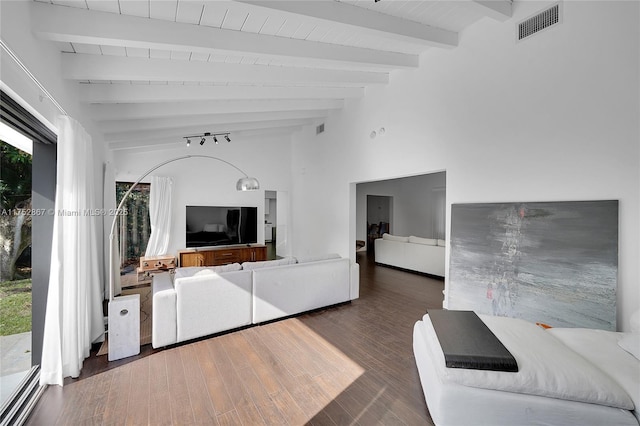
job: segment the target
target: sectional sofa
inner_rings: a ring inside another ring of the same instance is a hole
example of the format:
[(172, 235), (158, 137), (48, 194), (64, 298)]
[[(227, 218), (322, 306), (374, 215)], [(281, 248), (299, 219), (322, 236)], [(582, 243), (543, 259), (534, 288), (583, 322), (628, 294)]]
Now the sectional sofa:
[(258, 324), (307, 311), (356, 299), (359, 295), (359, 266), (347, 259), (334, 254), (309, 257), (288, 258), (271, 261), (238, 263), (214, 267), (192, 267), (176, 269), (175, 274), (163, 273), (154, 275), (152, 286), (153, 303), (152, 320), (152, 346), (156, 348), (254, 324)]
[(445, 273), (445, 240), (418, 237), (414, 236), (397, 236), (386, 233), (380, 238), (374, 241), (375, 256), (375, 263), (385, 265), (436, 276), (444, 277)]

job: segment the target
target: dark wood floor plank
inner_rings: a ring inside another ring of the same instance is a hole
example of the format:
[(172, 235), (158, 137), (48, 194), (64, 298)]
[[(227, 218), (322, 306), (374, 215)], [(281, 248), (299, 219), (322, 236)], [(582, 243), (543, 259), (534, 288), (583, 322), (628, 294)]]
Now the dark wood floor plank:
[(132, 363), (131, 380), (131, 388), (126, 421), (126, 425), (144, 425), (149, 423), (150, 389), (149, 362), (149, 358), (144, 358)]
[(360, 298), (349, 303), (209, 338), (156, 350), (146, 345), (138, 356), (112, 362), (106, 361), (106, 356), (88, 358), (79, 379), (65, 379), (65, 388), (49, 387), (28, 420), (26, 425), (77, 424), (121, 425), (126, 424), (175, 425), (199, 424), (244, 425), (276, 424), (281, 425), (433, 425), (424, 400), (412, 348), (412, 328), (429, 308), (442, 308), (443, 281), (376, 265), (365, 253), (358, 253), (360, 268)]
[(151, 355), (149, 359), (150, 383), (149, 424), (163, 426), (172, 424), (171, 405), (168, 378), (166, 356), (166, 352), (161, 352)]
[(125, 423), (129, 400), (129, 394), (131, 383), (131, 364), (127, 364), (113, 371), (113, 378), (103, 416), (103, 424), (108, 425), (121, 425)]
[(199, 363), (195, 345), (185, 345), (178, 348), (182, 359), (190, 402), (193, 413), (194, 419), (197, 419), (196, 423), (202, 423), (212, 425), (217, 425), (217, 414), (212, 403)]
[(112, 371), (108, 371), (95, 376), (98, 380), (93, 384), (95, 387), (95, 392), (93, 400), (87, 402), (87, 406), (91, 409), (93, 416), (97, 416), (102, 420), (108, 399), (112, 380), (114, 375)]
[(243, 352), (249, 361), (251, 367), (269, 395), (279, 392), (283, 389), (283, 386), (278, 379), (278, 376), (273, 371), (271, 367), (254, 347), (251, 340), (251, 333), (244, 329), (238, 336), (242, 338), (237, 340), (239, 347)]
[(234, 410), (228, 411), (218, 416), (217, 420), (220, 426), (234, 426), (243, 425), (237, 413), (234, 408)]
[(196, 423), (191, 406), (185, 374), (182, 359), (180, 355), (179, 348), (171, 348), (165, 352), (170, 401), (172, 424), (183, 424), (188, 425)]
[[(236, 370), (233, 362), (230, 357), (229, 353), (233, 356), (242, 356), (236, 353), (232, 340), (229, 335), (219, 336), (217, 341), (210, 340), (209, 349), (218, 367), (218, 369), (229, 395), (235, 406), (236, 413), (242, 424), (253, 425), (257, 425), (264, 424), (264, 420), (244, 386)], [(243, 366), (247, 364), (236, 358), (236, 364)]]
[(301, 425), (307, 423), (313, 415), (307, 415), (294, 400), (288, 391), (284, 390), (270, 396), (275, 405), (283, 415), (288, 425)]
[(196, 352), (198, 360), (203, 376), (207, 390), (215, 411), (219, 415), (235, 409), (233, 401), (230, 397), (224, 384), (220, 374), (211, 354), (208, 345), (206, 341), (202, 341), (195, 344)]
[(280, 411), (278, 407), (272, 402), (256, 405), (266, 425), (278, 426), (287, 425), (288, 423), (283, 415)]

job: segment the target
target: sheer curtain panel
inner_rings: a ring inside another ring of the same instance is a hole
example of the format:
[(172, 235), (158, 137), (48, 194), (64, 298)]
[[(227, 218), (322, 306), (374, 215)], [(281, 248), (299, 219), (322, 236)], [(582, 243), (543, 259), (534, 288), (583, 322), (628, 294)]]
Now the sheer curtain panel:
[(146, 251), (145, 256), (157, 256), (166, 254), (168, 250), (170, 233), (171, 219), (171, 203), (172, 179), (168, 177), (151, 176), (151, 181), (149, 201), (149, 209), (151, 232)]
[(84, 360), (89, 355), (91, 343), (103, 339), (104, 331), (99, 263), (98, 217), (95, 212), (101, 212), (94, 196), (93, 147), (91, 138), (78, 122), (67, 116), (61, 116), (58, 121), (57, 164), (57, 176), (50, 276), (44, 330), (40, 381), (41, 385), (51, 384), (62, 385), (64, 377), (78, 377)]

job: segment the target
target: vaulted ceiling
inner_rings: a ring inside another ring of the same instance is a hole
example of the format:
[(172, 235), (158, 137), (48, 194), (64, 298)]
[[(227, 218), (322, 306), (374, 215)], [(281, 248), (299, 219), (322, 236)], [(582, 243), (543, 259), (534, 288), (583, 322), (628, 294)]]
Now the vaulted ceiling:
[(483, 17), (504, 20), (511, 16), (511, 0), (430, 0), (286, 0), (282, 1), (254, 0), (218, 1), (184, 0), (53, 0), (33, 2), (31, 27), (36, 36), (56, 43), (63, 56), (63, 77), (80, 85), (83, 100), (104, 134), (110, 149), (151, 148), (183, 143), (184, 135), (208, 132), (231, 132), (231, 136), (290, 133), (305, 125), (320, 123), (330, 111), (342, 108), (345, 100), (363, 97), (368, 86), (387, 84), (393, 70), (418, 68), (420, 54), (431, 48), (455, 49), (465, 28)]

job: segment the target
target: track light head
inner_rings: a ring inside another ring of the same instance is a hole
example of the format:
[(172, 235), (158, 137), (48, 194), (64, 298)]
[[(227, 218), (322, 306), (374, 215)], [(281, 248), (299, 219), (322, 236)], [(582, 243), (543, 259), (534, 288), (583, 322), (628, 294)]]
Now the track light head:
[(224, 136), (227, 142), (231, 142), (231, 141), (228, 134), (227, 134)]
[(205, 143), (206, 139), (203, 137), (202, 136), (200, 143), (200, 145), (203, 145)]
[(186, 142), (187, 147), (189, 147), (191, 143), (190, 139), (187, 138), (187, 144)]
[(213, 137), (213, 140), (216, 145), (217, 144), (219, 143), (217, 138), (215, 134)]

